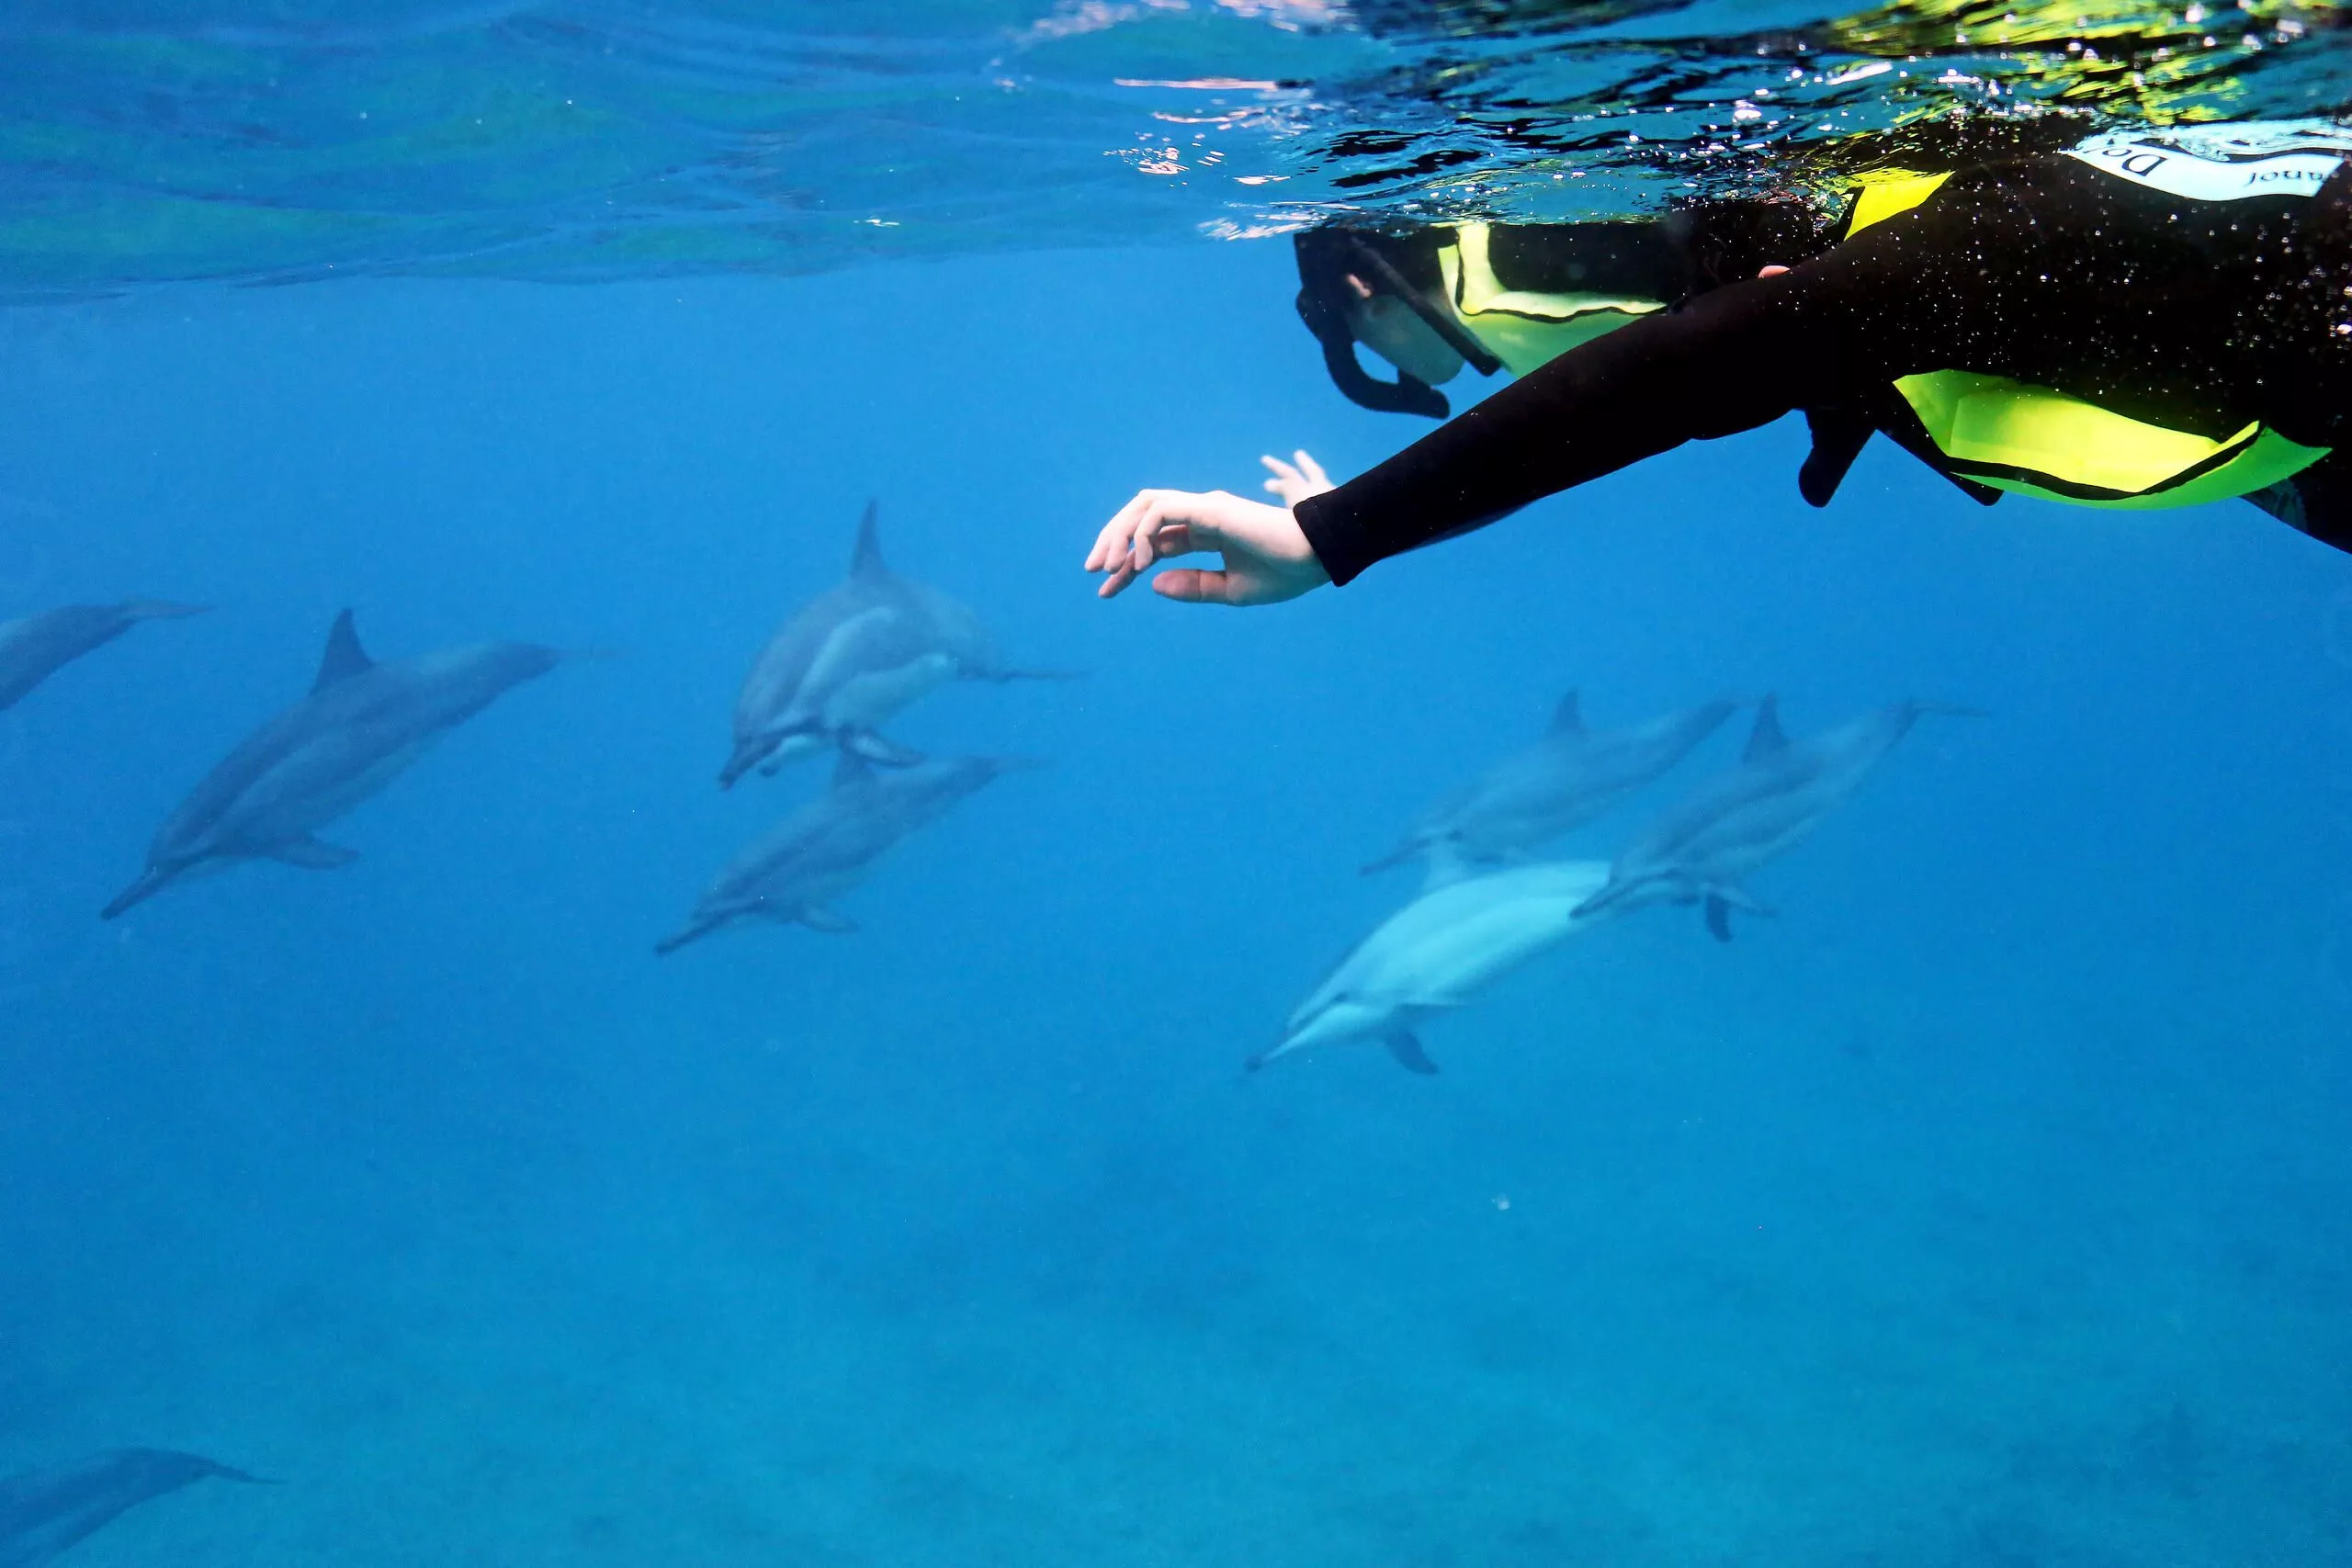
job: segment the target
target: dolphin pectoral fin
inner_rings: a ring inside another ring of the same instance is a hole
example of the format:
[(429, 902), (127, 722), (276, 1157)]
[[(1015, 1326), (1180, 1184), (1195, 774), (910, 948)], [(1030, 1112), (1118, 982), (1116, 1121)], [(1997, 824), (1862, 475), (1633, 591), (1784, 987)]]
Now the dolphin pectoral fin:
[(1439, 1073), (1439, 1067), (1428, 1055), (1415, 1034), (1408, 1030), (1400, 1029), (1388, 1033), (1385, 1042), (1393, 1058), (1408, 1071), (1421, 1076), (1433, 1076)]
[(175, 874), (172, 872), (151, 867), (141, 874), (133, 883), (100, 910), (100, 919), (112, 920), (152, 896), (170, 882)]
[(843, 731), (839, 741), (842, 750), (876, 765), (896, 768), (912, 767), (925, 761), (922, 754), (891, 741), (872, 728), (856, 728)]
[(1417, 842), (1408, 841), (1381, 857), (1360, 867), (1360, 874), (1369, 876), (1388, 870), (1405, 863), (1419, 853), (1423, 846)]
[(813, 930), (830, 934), (853, 934), (860, 930), (855, 921), (835, 911), (818, 906), (808, 906), (799, 910), (793, 918), (802, 924)]
[(1705, 891), (1710, 901), (1718, 901), (1748, 914), (1765, 918), (1776, 918), (1777, 911), (1736, 885), (1725, 883), (1711, 886)]
[(1734, 939), (1729, 919), (1730, 907), (1720, 896), (1709, 896), (1705, 901), (1705, 919), (1708, 931), (1719, 942), (1728, 943)]
[(300, 868), (315, 870), (333, 870), (346, 866), (359, 858), (357, 852), (327, 843), (312, 836), (274, 846), (267, 853), (268, 858)]

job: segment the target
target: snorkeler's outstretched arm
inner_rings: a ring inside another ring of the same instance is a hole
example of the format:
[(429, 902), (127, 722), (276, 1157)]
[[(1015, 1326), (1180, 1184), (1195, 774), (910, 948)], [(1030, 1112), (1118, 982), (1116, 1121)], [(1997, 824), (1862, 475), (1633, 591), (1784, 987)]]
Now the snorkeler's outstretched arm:
[(1223, 556), (1223, 570), (1182, 568), (1161, 571), (1152, 581), (1157, 592), (1178, 601), (1246, 606), (1276, 603), (1297, 596), (1329, 581), (1290, 509), (1254, 502), (1223, 491), (1200, 493), (1164, 490), (1143, 490), (1102, 528), (1085, 562), (1085, 570), (1107, 574), (1098, 592), (1102, 598), (1114, 597), (1158, 561), (1203, 551), (1216, 551)]
[(1884, 384), (1872, 359), (1852, 349), (1870, 303), (1869, 272), (1845, 266), (1809, 265), (1709, 292), (1579, 346), (1497, 393), (1363, 475), (1296, 507), (1298, 522), (1332, 581), (1344, 584), (1379, 559), (1482, 526), (1525, 505), (1696, 439), (1727, 435), (1770, 423), (1797, 408), (1846, 400)]

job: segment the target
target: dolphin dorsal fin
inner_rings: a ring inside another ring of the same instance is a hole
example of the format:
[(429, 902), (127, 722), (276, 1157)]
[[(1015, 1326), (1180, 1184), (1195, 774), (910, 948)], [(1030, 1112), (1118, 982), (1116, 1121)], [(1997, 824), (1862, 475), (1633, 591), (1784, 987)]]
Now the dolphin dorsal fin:
[(878, 502), (870, 500), (861, 518), (849, 574), (852, 580), (882, 578), (889, 576), (889, 570), (882, 556), (878, 541)]
[(352, 611), (346, 608), (338, 615), (332, 626), (312, 689), (314, 693), (373, 669), (376, 663), (360, 644), (356, 632)]
[(1582, 733), (1585, 727), (1581, 716), (1579, 693), (1572, 688), (1559, 701), (1551, 722), (1550, 734), (1560, 736)]
[(860, 787), (873, 782), (876, 776), (874, 765), (863, 756), (844, 748), (838, 752), (830, 787), (835, 792)]
[(1786, 749), (1789, 743), (1779, 719), (1776, 694), (1769, 694), (1759, 703), (1756, 721), (1746, 748), (1743, 760), (1751, 763), (1769, 758)]

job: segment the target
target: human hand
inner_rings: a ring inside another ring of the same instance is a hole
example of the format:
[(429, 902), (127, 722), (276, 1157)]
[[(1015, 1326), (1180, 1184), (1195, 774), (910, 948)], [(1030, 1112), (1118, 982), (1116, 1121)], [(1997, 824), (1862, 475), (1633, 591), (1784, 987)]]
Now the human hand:
[(1296, 597), (1330, 581), (1290, 510), (1250, 501), (1222, 491), (1201, 493), (1148, 489), (1138, 493), (1102, 528), (1085, 562), (1085, 570), (1107, 574), (1098, 596), (1114, 597), (1159, 560), (1212, 549), (1223, 555), (1223, 570), (1175, 569), (1160, 572), (1152, 582), (1159, 594), (1182, 602), (1247, 606), (1276, 603)]
[(1320, 465), (1304, 449), (1294, 452), (1294, 462), (1286, 462), (1272, 456), (1261, 457), (1261, 461), (1273, 475), (1262, 485), (1266, 491), (1278, 496), (1285, 506), (1294, 507), (1309, 497), (1326, 492), (1336, 488)]

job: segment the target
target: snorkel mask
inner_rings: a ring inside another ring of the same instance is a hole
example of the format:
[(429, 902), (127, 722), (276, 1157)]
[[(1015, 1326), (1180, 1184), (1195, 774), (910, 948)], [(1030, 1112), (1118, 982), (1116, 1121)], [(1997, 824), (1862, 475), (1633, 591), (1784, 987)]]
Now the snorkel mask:
[(1430, 384), (1400, 370), (1395, 381), (1378, 379), (1364, 369), (1356, 354), (1357, 340), (1348, 320), (1348, 309), (1356, 297), (1347, 279), (1351, 274), (1380, 294), (1399, 299), (1480, 375), (1493, 375), (1502, 363), (1461, 325), (1445, 305), (1439, 290), (1415, 286), (1367, 234), (1345, 227), (1299, 232), (1295, 239), (1302, 286), (1296, 299), (1297, 312), (1321, 346), (1329, 373), (1340, 391), (1357, 404), (1379, 412), (1416, 413), (1442, 421), (1451, 413), (1447, 398)]

